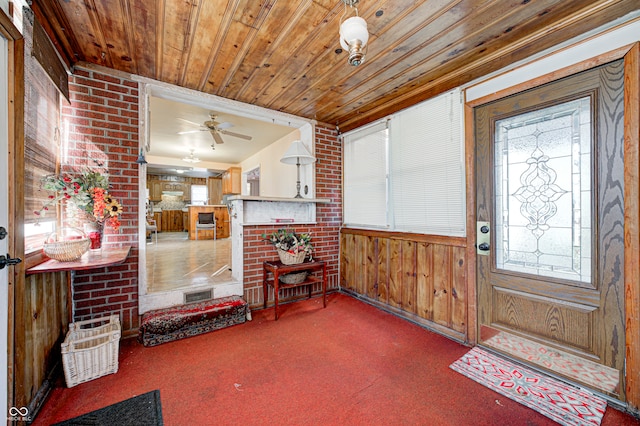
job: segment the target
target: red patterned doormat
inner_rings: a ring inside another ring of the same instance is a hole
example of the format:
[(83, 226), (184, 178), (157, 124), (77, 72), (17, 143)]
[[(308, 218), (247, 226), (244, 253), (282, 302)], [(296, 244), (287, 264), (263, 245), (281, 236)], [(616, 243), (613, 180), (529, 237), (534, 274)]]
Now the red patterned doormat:
[(513, 363), (475, 347), (462, 357), (449, 366), (450, 368), (483, 385), (505, 396), (526, 406), (563, 425), (599, 425), (606, 409), (606, 401), (586, 391), (565, 384)]

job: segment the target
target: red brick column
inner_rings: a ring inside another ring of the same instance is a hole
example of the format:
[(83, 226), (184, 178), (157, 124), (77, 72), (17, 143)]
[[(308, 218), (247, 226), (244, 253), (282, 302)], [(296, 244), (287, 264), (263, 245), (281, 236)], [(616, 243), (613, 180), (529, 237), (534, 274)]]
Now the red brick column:
[[(243, 227), (244, 247), (244, 297), (251, 307), (259, 307), (263, 306), (262, 279), (262, 261), (269, 259), (277, 259), (277, 253), (274, 247), (262, 239), (262, 234), (268, 234), (284, 227), (294, 230), (298, 233), (311, 233), (315, 259), (327, 261), (328, 288), (338, 288), (339, 244), (339, 233), (342, 220), (342, 147), (336, 130), (328, 125), (318, 124), (316, 128), (316, 198), (326, 198), (332, 201), (327, 204), (317, 204), (316, 216), (317, 225), (288, 226), (284, 225), (250, 226)], [(306, 296), (307, 290), (304, 286), (286, 290), (280, 300)], [(317, 292), (322, 290), (318, 283), (312, 291)], [(273, 300), (271, 294), (268, 300)]]
[(139, 139), (138, 120), (139, 96), (138, 83), (122, 78), (106, 75), (96, 71), (78, 70), (70, 77), (70, 105), (62, 105), (62, 151), (61, 166), (63, 172), (79, 172), (88, 168), (108, 172), (111, 188), (109, 192), (123, 204), (123, 212), (120, 217), (122, 225), (118, 233), (105, 226), (106, 250), (109, 244), (122, 243), (133, 246), (125, 264), (85, 271), (77, 271), (72, 274), (73, 290), (74, 321), (82, 320), (119, 313), (122, 323), (123, 334), (132, 333), (138, 326), (138, 166), (135, 162), (138, 154)]

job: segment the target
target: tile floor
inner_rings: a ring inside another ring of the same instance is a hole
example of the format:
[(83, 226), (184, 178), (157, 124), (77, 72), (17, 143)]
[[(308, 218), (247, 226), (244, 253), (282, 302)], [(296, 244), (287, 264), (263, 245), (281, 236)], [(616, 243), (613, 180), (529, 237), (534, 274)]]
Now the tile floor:
[(158, 234), (158, 241), (156, 245), (155, 236), (151, 242), (147, 242), (147, 257), (146, 261), (149, 293), (162, 292), (178, 289), (183, 290), (192, 287), (207, 286), (231, 281), (231, 238), (212, 240), (189, 240), (187, 232), (163, 232)]

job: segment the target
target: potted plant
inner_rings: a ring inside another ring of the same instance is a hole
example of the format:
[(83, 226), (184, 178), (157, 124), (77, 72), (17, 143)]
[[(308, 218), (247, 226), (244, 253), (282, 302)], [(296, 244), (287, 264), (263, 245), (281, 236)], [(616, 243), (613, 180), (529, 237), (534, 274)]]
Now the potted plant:
[(305, 257), (309, 256), (309, 260), (312, 260), (313, 247), (311, 243), (311, 236), (307, 233), (298, 234), (291, 230), (284, 229), (280, 229), (268, 235), (264, 234), (261, 236), (275, 246), (278, 252), (281, 262), (288, 265), (300, 263), (304, 262)]

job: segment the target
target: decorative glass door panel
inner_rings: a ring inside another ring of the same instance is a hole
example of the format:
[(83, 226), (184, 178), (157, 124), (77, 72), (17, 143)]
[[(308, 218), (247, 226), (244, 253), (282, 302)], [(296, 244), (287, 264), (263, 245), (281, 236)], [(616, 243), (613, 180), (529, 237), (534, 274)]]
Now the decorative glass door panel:
[(495, 165), (494, 187), (496, 210), (495, 223), (496, 268), (542, 276), (566, 279), (591, 283), (591, 195), (591, 109), (589, 96), (580, 99), (495, 121), (494, 157)]

